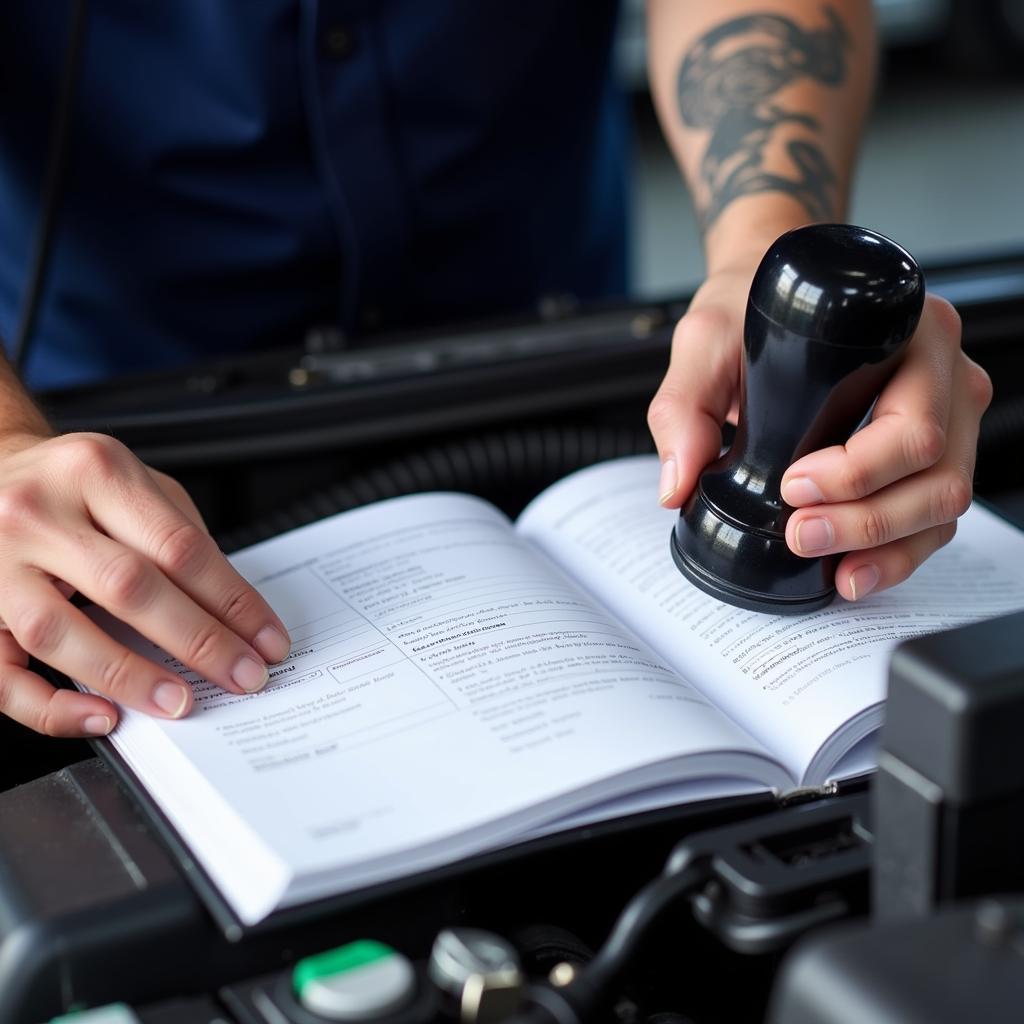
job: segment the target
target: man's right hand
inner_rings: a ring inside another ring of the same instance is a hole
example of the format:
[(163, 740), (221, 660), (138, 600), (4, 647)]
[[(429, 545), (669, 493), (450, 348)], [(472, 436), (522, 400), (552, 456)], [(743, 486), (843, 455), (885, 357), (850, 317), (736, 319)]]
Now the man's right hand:
[[(196, 672), (228, 691), (240, 694), (261, 689), (268, 680), (267, 664), (283, 660), (290, 646), (285, 627), (261, 596), (230, 566), (209, 535), (186, 491), (174, 480), (145, 466), (119, 442), (102, 434), (71, 434), (57, 437), (7, 436), (0, 444), (0, 652), (0, 712), (38, 732), (56, 736), (104, 735), (116, 725), (118, 704), (164, 718), (181, 718), (191, 709), (192, 691), (173, 670), (140, 656), (107, 635), (68, 599), (76, 590), (128, 624)], [(109, 698), (56, 688), (28, 668), (29, 654)]]

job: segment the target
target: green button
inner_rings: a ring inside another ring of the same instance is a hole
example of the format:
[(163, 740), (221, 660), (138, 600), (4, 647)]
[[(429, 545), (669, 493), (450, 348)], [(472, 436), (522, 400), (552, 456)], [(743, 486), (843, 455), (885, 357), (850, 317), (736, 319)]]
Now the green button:
[(53, 1018), (50, 1024), (140, 1024), (138, 1017), (130, 1007), (123, 1003), (117, 1003), (90, 1010), (76, 1011)]
[(387, 945), (371, 940), (362, 940), (303, 959), (294, 967), (293, 985), (301, 1005), (309, 1011), (332, 1020), (344, 1021), (385, 1015), (398, 1009), (410, 999), (415, 989), (415, 973), (408, 959)]

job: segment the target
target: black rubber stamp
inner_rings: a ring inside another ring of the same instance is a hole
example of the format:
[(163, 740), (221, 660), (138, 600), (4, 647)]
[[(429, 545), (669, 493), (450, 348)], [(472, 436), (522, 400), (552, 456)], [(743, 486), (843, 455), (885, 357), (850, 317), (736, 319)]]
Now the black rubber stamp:
[(812, 225), (782, 235), (766, 253), (753, 280), (746, 311), (739, 419), (734, 442), (727, 452), (706, 468), (681, 512), (671, 538), (671, 551), (679, 570), (696, 586), (725, 602), (757, 611), (792, 614), (818, 609), (833, 600), (837, 554), (807, 559), (791, 552), (785, 542), (786, 523), (793, 510), (780, 498), (781, 479), (790, 465), (812, 451), (844, 442), (866, 418), (877, 395), (894, 372), (919, 319), (925, 295), (924, 278), (914, 259), (898, 244), (867, 229), (846, 225)]

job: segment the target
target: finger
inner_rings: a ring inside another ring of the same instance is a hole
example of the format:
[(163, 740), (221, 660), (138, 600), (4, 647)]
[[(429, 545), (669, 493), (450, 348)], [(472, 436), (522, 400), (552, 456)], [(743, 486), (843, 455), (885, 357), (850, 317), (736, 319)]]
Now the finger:
[(786, 530), (787, 543), (795, 553), (808, 557), (847, 551), (873, 549), (938, 525), (954, 521), (969, 508), (972, 495), (971, 479), (961, 470), (953, 466), (943, 466), (892, 485), (860, 502), (814, 506), (799, 510), (791, 517)]
[(229, 564), (205, 530), (170, 502), (138, 460), (127, 463), (116, 450), (110, 451), (107, 440), (90, 438), (91, 454), (97, 461), (85, 487), (86, 504), (95, 524), (109, 536), (148, 558), (180, 589), (244, 641), (252, 645), (267, 663), (285, 659), (291, 645), (284, 625), (257, 591)]
[(24, 668), (28, 666), (29, 656), (20, 646), (5, 626), (0, 632), (0, 663), (5, 664), (9, 663)]
[(843, 558), (838, 565), (835, 578), (837, 590), (848, 602), (861, 600), (871, 593), (881, 591), (902, 582), (912, 575), (929, 556), (951, 541), (956, 532), (957, 524), (953, 522), (937, 526), (875, 549), (867, 556), (863, 553), (850, 554)]
[(692, 491), (703, 468), (719, 454), (722, 441), (721, 428), (733, 404), (738, 378), (738, 355), (730, 337), (731, 319), (714, 310), (698, 310), (687, 314), (677, 326), (673, 342), (670, 366), (648, 410), (648, 423), (662, 463), (659, 485), (659, 502), (666, 507), (678, 507)]
[[(162, 718), (180, 718), (187, 714), (192, 705), (192, 690), (174, 673), (137, 654), (116, 641), (60, 595), (54, 587), (35, 572), (24, 572), (11, 579), (11, 584), (0, 597), (0, 610), (14, 638), (22, 650), (118, 703)], [(19, 686), (25, 683), (24, 677), (18, 675)]]
[[(65, 581), (53, 577), (49, 577), (49, 581), (56, 589), (63, 598), (70, 599), (75, 593), (75, 588)], [(6, 624), (0, 618), (0, 634), (7, 630)], [(24, 659), (24, 664), (27, 664), (27, 657), (22, 652)], [(7, 633), (5, 635), (9, 638), (11, 634)], [(0, 652), (4, 649), (0, 645)], [(14, 644), (15, 649), (18, 646)], [(0, 653), (0, 657), (4, 656)]]
[(906, 478), (858, 502), (832, 504), (799, 509), (790, 517), (786, 532), (788, 545), (797, 553), (810, 556), (834, 552), (872, 549), (929, 528), (953, 521), (966, 511), (972, 497), (972, 485), (981, 415), (991, 398), (992, 388), (987, 373), (966, 357), (960, 354), (956, 366), (955, 396), (950, 421), (950, 435), (943, 459), (930, 469)]
[(786, 537), (791, 550), (804, 556), (817, 556), (829, 553), (873, 549), (933, 527), (954, 521), (968, 509), (972, 498), (972, 481), (978, 433), (978, 417), (962, 416), (945, 457), (939, 465), (898, 482), (858, 502), (822, 505), (796, 510), (787, 524)]
[(147, 470), (161, 492), (180, 510), (207, 533), (210, 533), (201, 514), (185, 488), (173, 477), (147, 466)]
[(52, 556), (66, 566), (64, 576), (77, 590), (152, 641), (180, 662), (219, 686), (236, 693), (254, 692), (264, 687), (269, 677), (266, 665), (259, 653), (219, 620), (202, 608), (160, 571), (148, 558), (95, 531), (79, 539), (74, 552), (62, 551), (58, 544)]
[(936, 464), (945, 450), (952, 406), (955, 370), (960, 354), (960, 330), (958, 314), (946, 301), (934, 297), (926, 304), (920, 323), (899, 369), (880, 395), (869, 424), (855, 434), (845, 443), (809, 454), (792, 465), (783, 477), (782, 494), (785, 501), (793, 506), (858, 500), (895, 482)]
[(116, 708), (108, 701), (94, 695), (55, 687), (35, 673), (20, 665), (0, 659), (0, 713), (41, 734), (56, 737), (92, 737), (106, 735), (112, 730), (118, 719)]

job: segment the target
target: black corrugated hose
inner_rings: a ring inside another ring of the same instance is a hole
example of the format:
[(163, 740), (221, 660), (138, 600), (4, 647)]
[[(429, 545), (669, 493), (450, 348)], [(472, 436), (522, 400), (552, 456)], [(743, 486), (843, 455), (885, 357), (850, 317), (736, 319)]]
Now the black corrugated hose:
[(482, 435), (455, 439), (403, 455), (296, 501), (253, 524), (218, 538), (224, 551), (232, 551), (336, 513), (387, 498), (423, 491), (460, 491), (482, 496), (513, 515), (535, 494), (576, 469), (618, 457), (652, 452), (654, 447), (647, 429), (588, 424), (525, 428), (511, 428)]
[[(474, 437), (462, 437), (405, 454), (293, 502), (256, 523), (235, 530), (219, 538), (223, 550), (232, 551), (339, 512), (390, 497), (424, 491), (461, 491), (482, 496), (514, 516), (532, 496), (574, 470), (613, 458), (652, 452), (654, 447), (647, 429), (585, 423), (579, 424), (504, 429)], [(1024, 433), (1024, 399), (1016, 398), (994, 403), (983, 419), (979, 451), (999, 457), (1012, 448), (1016, 465)]]
[(987, 497), (1012, 495), (1016, 505), (1020, 506), (1020, 492), (1024, 485), (1024, 396), (1014, 396), (995, 400), (982, 419), (979, 439), (976, 484), (982, 494)]
[(1012, 447), (1019, 452), (1024, 440), (1024, 397), (1015, 397), (994, 401), (982, 419), (979, 447), (982, 455), (991, 450), (1000, 450)]

